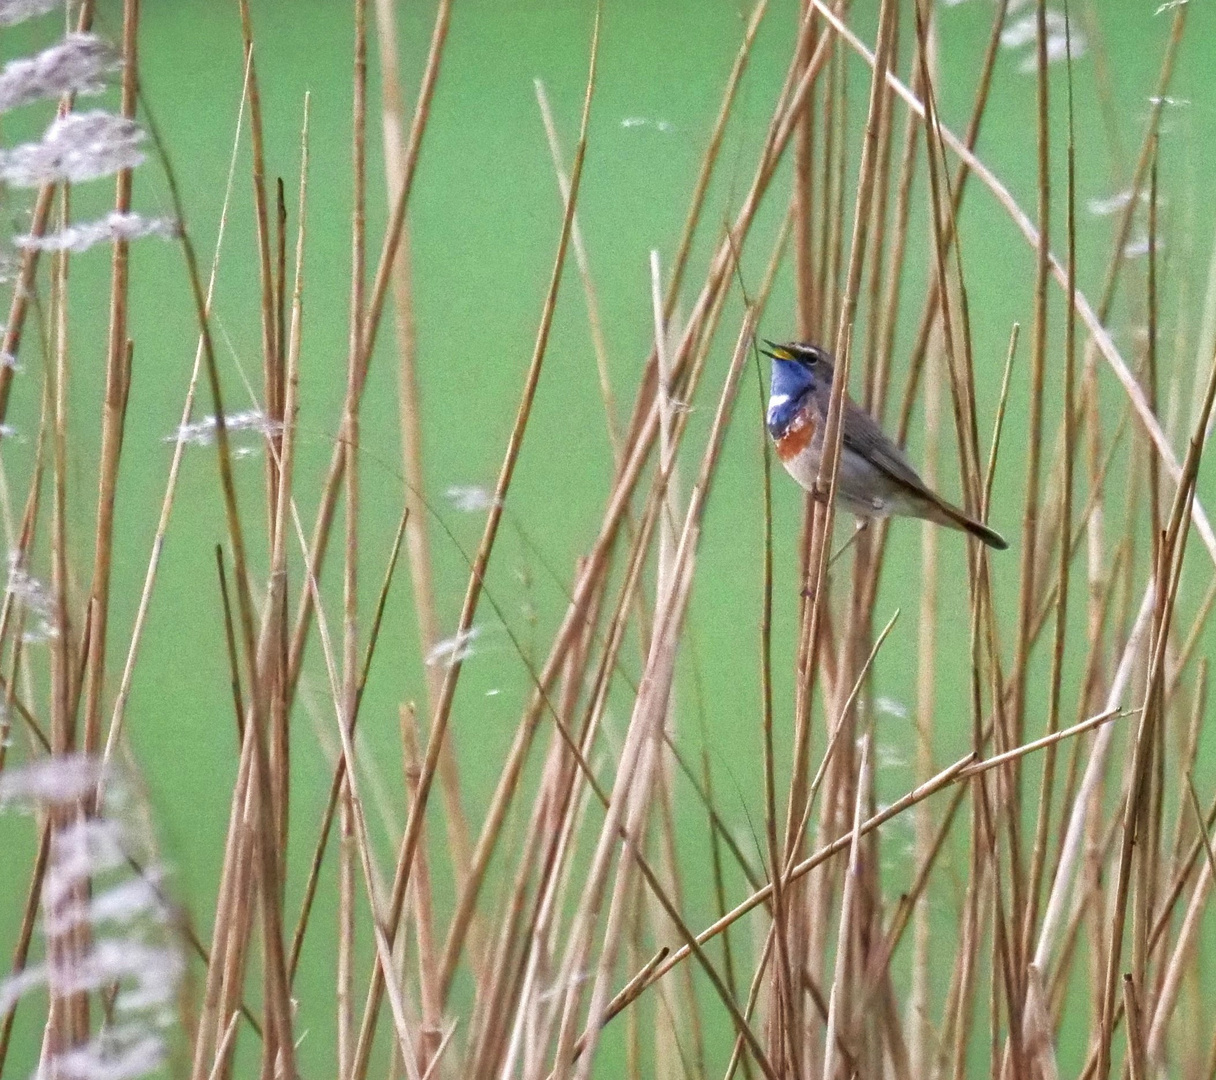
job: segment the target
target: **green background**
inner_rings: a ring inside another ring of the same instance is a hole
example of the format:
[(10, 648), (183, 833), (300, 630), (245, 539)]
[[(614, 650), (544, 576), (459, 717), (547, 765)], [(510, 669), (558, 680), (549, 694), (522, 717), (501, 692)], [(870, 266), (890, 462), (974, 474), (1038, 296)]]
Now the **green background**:
[[(452, 485), (492, 486), (513, 420), (557, 241), (562, 210), (531, 80), (544, 79), (568, 156), (577, 135), (593, 10), (590, 4), (457, 1), (410, 210), (427, 490), (452, 535), (430, 522), (440, 622), (454, 628), (465, 583), (483, 516), (458, 512), (442, 493)], [(657, 247), (667, 268), (747, 13), (716, 2), (605, 4), (599, 69), (579, 211), (599, 297), (619, 412), (627, 417), (652, 334), (647, 253)], [(208, 934), (237, 753), (212, 548), (225, 538), (213, 451), (194, 447), (187, 455), (127, 716), (129, 736), (179, 894)], [(349, 259), (352, 18), (346, 4), (253, 5), (269, 174), (284, 177), (293, 218), (303, 94), (310, 90), (312, 109), (297, 495), (307, 528), (330, 454), (345, 384)], [(678, 737), (691, 754), (707, 737), (722, 811), (751, 852), (763, 821), (757, 634), (761, 594), (760, 403), (749, 371), (712, 496), (682, 661)], [(520, 641), (542, 652), (563, 610), (574, 558), (593, 541), (611, 479), (611, 458), (580, 284), (569, 260), (541, 383), (487, 586)], [(140, 593), (197, 333), (180, 256), (173, 246), (149, 239), (134, 247), (132, 290), (134, 373), (120, 482), (108, 686), (115, 688)], [(243, 75), (236, 4), (148, 2), (140, 34), (142, 86), (182, 182), (189, 229), (205, 262), (214, 242)], [(1190, 373), (1212, 229), (1210, 190), (1216, 101), (1209, 84), (1216, 20), (1209, 5), (1193, 4), (1171, 95), (1189, 103), (1167, 108), (1161, 138), (1165, 273), (1162, 340), (1172, 343), (1180, 314), (1189, 340), (1179, 408), (1189, 418)], [(1031, 324), (1033, 254), (1003, 209), (973, 180), (961, 225), (976, 356), (981, 441), (987, 446), (1011, 323)], [(525, 667), (486, 603), (475, 654), (463, 673), (451, 723), (469, 819), (477, 828), (530, 688)], [(83, 590), (91, 556), (109, 263), (101, 248), (73, 260), (71, 548)], [(761, 29), (723, 149), (684, 292), (699, 287), (712, 243), (746, 191), (791, 48), (796, 5), (775, 2)], [(403, 501), (392, 317), (382, 329), (362, 411), (362, 610), (369, 615)], [(214, 311), (228, 408), (250, 407), (237, 364), (260, 386), (259, 296), (247, 135), (243, 143)], [(404, 823), (396, 705), (426, 697), (407, 573), (398, 576), (362, 713), (361, 734), (383, 780), (395, 830)], [(1171, 19), (1151, 2), (1120, 0), (1098, 9), (1126, 178), (1139, 145)], [(1094, 297), (1109, 254), (1114, 218), (1090, 215), (1085, 201), (1115, 193), (1111, 145), (1099, 111), (1092, 46), (1075, 64), (1079, 282)], [(963, 539), (942, 535), (935, 753), (943, 765), (969, 745)], [(293, 871), (287, 908), (293, 914), (329, 782), (315, 729), (335, 738), (321, 653), (312, 648), (294, 720)], [(978, 150), (1026, 209), (1034, 209), (1035, 78), (1017, 71), (1026, 49), (1002, 51)], [(905, 522), (893, 527), (875, 621), (903, 612), (877, 666), (876, 692), (914, 706), (921, 529)], [(304, 1075), (321, 1077), (333, 1069), (334, 875), (327, 869), (297, 985)], [(774, 639), (781, 762), (788, 761), (802, 495), (784, 476), (775, 474), (776, 605)], [(939, 12), (942, 120), (964, 129), (994, 5), (972, 0)], [(1017, 545), (1025, 456), (1028, 335), (1023, 335), (991, 522)], [(691, 924), (712, 919), (703, 813), (685, 785), (676, 800)], [(895, 365), (897, 389), (923, 298), (927, 193), (921, 156)], [(0, 944), (13, 940), (31, 843), (27, 822), (0, 821)], [(38, 359), (29, 355), (7, 417), (26, 441), (4, 441), (5, 463), (15, 492), (28, 474), (39, 403)], [(737, 295), (729, 304), (686, 444), (685, 484), (694, 473), (742, 309)], [(911, 784), (911, 723), (881, 716), (879, 792), (893, 797)], [(745, 281), (758, 284), (788, 192), (788, 163), (779, 174), (744, 252)], [(1063, 250), (1066, 77), (1060, 64), (1051, 73), (1056, 250)], [(430, 34), (433, 5), (404, 4), (399, 26), (410, 107)], [(378, 112), (371, 111), (369, 251), (377, 253), (385, 217)], [(761, 327), (765, 337), (793, 336), (792, 270), (786, 260)], [(850, 57), (849, 179), (855, 178), (869, 70)], [(263, 536), (261, 455), (237, 462), (250, 536)], [(1062, 305), (1053, 285), (1047, 431), (1054, 431), (1061, 391)], [(53, 16), (4, 33), (4, 61), (52, 43)], [(884, 868), (892, 891), (906, 882), (909, 826), (897, 822), (887, 833)], [(136, 173), (135, 207), (145, 213), (171, 213), (157, 164)], [(1017, 550), (993, 558), (1002, 617), (1013, 626)], [(1113, 318), (1119, 348), (1131, 354), (1144, 303), (1135, 290)], [(47, 119), (36, 107), (4, 119), (4, 144), (33, 135)], [(74, 215), (98, 216), (112, 196), (103, 181), (74, 192)], [(11, 1072), (21, 1076), (38, 1042), (27, 1007)], [(621, 681), (606, 726), (613, 746), (628, 720), (628, 689)], [(324, 579), (331, 630), (338, 627), (341, 589), (335, 561)], [(1102, 400), (1112, 428), (1122, 396), (1104, 368)], [(117, 39), (121, 11), (101, 3), (97, 29)], [(959, 493), (952, 449), (939, 470), (946, 495)], [(872, 40), (875, 5), (862, 3), (851, 20)], [(1197, 553), (1185, 586), (1203, 589), (1211, 569)], [(19, 232), (24, 199), (16, 193), (3, 206)], [(1082, 657), (1075, 637), (1067, 687), (1075, 689)], [(1075, 1069), (1080, 1049), (1061, 1046), (1061, 1068)], [(715, 1061), (729, 1032), (710, 1026)], [(641, 667), (634, 645), (623, 656), (631, 676)], [(373, 40), (370, 84), (378, 101), (378, 68)], [(1090, 10), (1073, 13), (1092, 40)], [(378, 825), (377, 842), (387, 864), (391, 846)], [(919, 461), (918, 413), (909, 446)], [(941, 871), (962, 881), (965, 862)]]

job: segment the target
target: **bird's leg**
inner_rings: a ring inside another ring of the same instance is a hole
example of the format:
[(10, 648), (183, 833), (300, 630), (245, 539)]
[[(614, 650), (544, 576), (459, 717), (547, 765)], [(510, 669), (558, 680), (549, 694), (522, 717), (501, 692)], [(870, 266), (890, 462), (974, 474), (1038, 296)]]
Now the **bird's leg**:
[(829, 560), (829, 568), (834, 565), (839, 558), (854, 544), (868, 527), (871, 519), (865, 518), (857, 518), (855, 521), (855, 527), (853, 531), (836, 552), (832, 554)]

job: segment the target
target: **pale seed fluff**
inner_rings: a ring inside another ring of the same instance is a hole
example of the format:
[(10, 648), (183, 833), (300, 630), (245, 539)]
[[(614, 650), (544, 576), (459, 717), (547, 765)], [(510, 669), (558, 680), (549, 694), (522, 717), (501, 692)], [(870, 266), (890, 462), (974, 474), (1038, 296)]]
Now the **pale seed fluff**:
[[(56, 613), (53, 596), (46, 584), (29, 572), (19, 551), (11, 551), (8, 557), (9, 571), (5, 592), (22, 603), (28, 612), (35, 617), (27, 625), (24, 640), (31, 642), (47, 641), (57, 637)], [(0, 777), (0, 802), (3, 801), (3, 777)], [(7, 437), (12, 437), (12, 430), (0, 433)]]
[(495, 503), (493, 494), (485, 488), (472, 485), (453, 485), (446, 488), (445, 496), (458, 511), (471, 513), (488, 511)]
[(463, 661), (473, 654), (473, 642), (480, 636), (481, 627), (473, 626), (435, 644), (424, 659), (428, 666), (442, 665), (448, 667)]
[(16, 187), (34, 187), (50, 182), (68, 181), (76, 184), (138, 166), (145, 158), (139, 146), (146, 134), (134, 121), (102, 111), (93, 111), (85, 113), (71, 113), (52, 122), (40, 141), (18, 145), (11, 150), (0, 152), (0, 179)]
[[(1001, 31), (1000, 44), (1006, 49), (1017, 49), (1034, 41), (1037, 34), (1037, 28), (1036, 15), (1030, 14), (1008, 25)], [(1049, 11), (1044, 14), (1049, 34), (1053, 29), (1053, 20), (1054, 12)]]
[(1134, 259), (1146, 256), (1154, 246), (1159, 253), (1165, 247), (1159, 238), (1154, 245), (1147, 234), (1130, 239), (1124, 246), (1122, 254), (1125, 259)]
[(1106, 198), (1092, 198), (1087, 201), (1087, 210), (1091, 215), (1099, 217), (1109, 216), (1126, 208), (1133, 196), (1132, 190), (1128, 189)]
[[(1048, 65), (1067, 59), (1070, 55), (1073, 60), (1080, 58), (1086, 52), (1086, 42), (1074, 23), (1070, 28), (1063, 12), (1048, 8), (1043, 14), (1046, 33), (1045, 58)], [(1001, 31), (1000, 42), (1005, 49), (1016, 50), (1031, 46), (1019, 64), (1019, 72), (1030, 73), (1037, 69), (1037, 50), (1034, 46), (1038, 35), (1037, 14), (1030, 13), (1012, 22)]]
[(66, 755), (53, 758), (39, 759), (19, 768), (9, 768), (0, 774), (0, 812), (11, 806), (52, 806), (72, 803), (96, 788), (100, 775), (99, 765), (94, 759), (80, 755)]
[[(260, 409), (252, 409), (243, 412), (224, 414), (225, 429), (229, 434), (242, 431), (253, 431), (268, 437), (278, 434), (283, 430), (281, 422), (269, 420)], [(218, 425), (215, 415), (209, 415), (199, 420), (180, 425), (174, 433), (165, 437), (164, 441), (206, 446), (214, 443)]]
[(121, 57), (107, 41), (91, 33), (68, 33), (63, 40), (33, 57), (20, 58), (9, 62), (0, 73), (0, 113), (38, 100), (57, 97), (69, 92), (84, 95), (101, 93), (106, 87), (106, 76), (121, 67)]
[[(136, 1080), (161, 1074), (166, 1062), (168, 1030), (175, 1024), (184, 960), (164, 888), (165, 875), (151, 840), (144, 805), (125, 777), (87, 756), (61, 756), (10, 769), (0, 775), (0, 811), (10, 808), (26, 811), (33, 821), (45, 820), (48, 807), (70, 808), (51, 819), (63, 822), (53, 833), (40, 900), (43, 959), (0, 979), (0, 1016), (30, 994), (30, 1011), (75, 995), (89, 995), (97, 1016), (105, 1016), (85, 1042), (45, 1054), (36, 1077), (66, 1080)], [(96, 803), (89, 816), (74, 812), (87, 801)]]
[(0, 27), (14, 25), (25, 20), (63, 7), (63, 0), (0, 0)]
[(158, 236), (164, 239), (176, 239), (180, 234), (180, 225), (173, 218), (148, 218), (133, 212), (112, 211), (106, 217), (94, 222), (79, 223), (48, 235), (38, 236), (27, 234), (15, 236), (13, 243), (19, 248), (46, 251), (68, 251), (78, 254), (100, 243), (134, 240), (146, 236)]

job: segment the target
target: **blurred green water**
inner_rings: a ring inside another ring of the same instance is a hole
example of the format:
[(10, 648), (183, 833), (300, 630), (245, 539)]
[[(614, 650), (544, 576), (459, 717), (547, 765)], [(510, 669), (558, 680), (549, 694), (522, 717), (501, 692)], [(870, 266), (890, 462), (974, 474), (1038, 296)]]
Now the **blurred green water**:
[[(556, 244), (561, 207), (531, 81), (544, 79), (568, 153), (576, 137), (591, 23), (591, 6), (458, 1), (411, 207), (427, 484), (452, 537), (431, 523), (442, 624), (454, 626), (468, 570), (456, 545), (473, 550), (483, 523), (441, 497), (451, 485), (491, 486), (510, 430)], [(745, 15), (731, 3), (609, 4), (579, 212), (599, 296), (619, 408), (626, 416), (651, 336), (647, 252), (656, 247), (668, 264)], [(128, 710), (128, 731), (182, 896), (208, 931), (236, 753), (212, 550), (224, 537), (212, 452), (189, 452)], [(254, 5), (268, 165), (294, 199), (303, 93), (311, 91), (312, 123), (297, 495), (309, 523), (338, 422), (345, 368), (349, 267), (351, 18), (344, 4)], [(707, 737), (722, 809), (750, 851), (763, 819), (757, 675), (761, 536), (757, 389), (749, 372), (710, 506), (680, 687), (680, 738), (691, 754)], [(580, 283), (569, 265), (535, 409), (487, 586), (521, 641), (541, 654), (562, 610), (573, 561), (595, 536), (612, 469)], [(194, 347), (194, 325), (178, 253), (148, 240), (137, 247), (132, 275), (135, 369), (121, 483), (109, 678), (116, 685), (147, 559)], [(150, 3), (144, 15), (141, 64), (146, 97), (167, 139), (200, 253), (212, 249), (243, 74), (238, 20), (229, 4)], [(1213, 225), (1204, 180), (1213, 165), (1216, 104), (1207, 82), (1216, 17), (1196, 6), (1179, 62), (1162, 139), (1167, 336), (1181, 316), (1193, 339)], [(964, 209), (963, 239), (977, 357), (981, 438), (987, 441), (1011, 322), (1030, 323), (1033, 255), (1002, 210), (975, 184)], [(530, 687), (524, 667), (487, 606), (476, 654), (464, 672), (451, 723), (469, 816), (479, 822)], [(74, 261), (72, 548), (81, 573), (89, 565), (108, 274), (107, 255), (97, 250)], [(725, 145), (687, 282), (698, 286), (713, 239), (745, 191), (787, 61), (795, 8), (776, 3), (763, 26)], [(402, 502), (393, 329), (387, 319), (363, 403), (363, 588), (369, 612)], [(407, 575), (399, 576), (360, 721), (370, 758), (378, 763), (392, 829), (403, 823), (396, 704), (425, 695)], [(259, 384), (259, 306), (247, 140), (242, 147), (215, 308), (229, 408), (248, 406), (240, 371)], [(1170, 20), (1150, 3), (1120, 1), (1100, 9), (1126, 176), (1139, 141)], [(288, 911), (294, 912), (326, 791), (331, 718), (322, 656), (312, 650), (294, 723), (293, 855)], [(1034, 200), (1034, 79), (1017, 71), (1025, 50), (1002, 53), (979, 150), (1025, 207)], [(894, 527), (877, 618), (903, 613), (877, 668), (876, 690), (906, 707), (914, 700), (920, 528)], [(322, 886), (298, 984), (303, 1074), (323, 1077), (333, 1068), (333, 868)], [(786, 761), (797, 588), (794, 567), (802, 498), (783, 476), (775, 476), (777, 717)], [(961, 132), (994, 8), (976, 0), (940, 12), (943, 120)], [(936, 743), (941, 762), (967, 747), (966, 596), (943, 587)], [(1097, 97), (1092, 49), (1075, 68), (1079, 202), (1117, 191)], [(992, 523), (1011, 539), (1017, 535), (1025, 442), (1026, 361), (1016, 374)], [(675, 806), (692, 924), (712, 918), (702, 814), (686, 788)], [(694, 471), (741, 308), (737, 298), (728, 306), (704, 397), (691, 417), (686, 482)], [(906, 720), (882, 717), (880, 791), (892, 796), (909, 786), (913, 736)], [(896, 370), (911, 340), (926, 256), (923, 184), (918, 190)], [(776, 183), (744, 253), (744, 277), (758, 282), (788, 191), (788, 169)], [(1078, 239), (1083, 290), (1097, 292), (1112, 224), (1081, 210)], [(416, 86), (434, 14), (430, 4), (401, 11), (406, 83)], [(1062, 66), (1052, 70), (1056, 236), (1063, 230), (1064, 82)], [(27, 435), (37, 426), (37, 359), (18, 382), (9, 421)], [(793, 333), (791, 272), (784, 268), (762, 328), (777, 339)], [(252, 534), (259, 535), (262, 470), (256, 454), (238, 463)], [(5, 33), (4, 60), (50, 43), (54, 28), (46, 20)], [(0, 866), (19, 876), (29, 855), (26, 825), (6, 821)], [(385, 221), (378, 130), (372, 127), (371, 250)], [(857, 116), (848, 151), (854, 172), (869, 75), (850, 60), (849, 87)], [(137, 208), (168, 213), (164, 186), (151, 164), (136, 179)], [(1000, 557), (997, 592), (1011, 618), (1016, 590), (1016, 553)], [(12, 940), (24, 888), (10, 889), (0, 905), (0, 942)], [(889, 848), (891, 888), (903, 887), (907, 834), (893, 828)], [(943, 581), (961, 579), (962, 539), (942, 537)], [(1118, 309), (1119, 344), (1129, 350), (1142, 303), (1134, 297)], [(73, 196), (77, 216), (101, 211), (110, 190), (97, 183)], [(33, 443), (5, 443), (10, 478), (27, 475)], [(26, 1019), (13, 1075), (32, 1065), (37, 1035)], [(1058, 411), (1059, 348), (1053, 352), (1048, 431)], [(326, 574), (331, 628), (337, 628), (340, 580)], [(711, 1063), (724, 1055), (729, 1031), (711, 1026)], [(120, 11), (103, 3), (100, 28), (116, 37)], [(627, 718), (623, 693), (607, 727), (618, 737)], [(4, 131), (6, 141), (42, 117), (17, 117)], [(1075, 1068), (1080, 1049), (1061, 1046), (1061, 1067)], [(958, 492), (951, 466), (943, 463), (944, 490)], [(861, 28), (874, 22), (869, 2), (854, 17)], [(1120, 398), (1104, 372), (1112, 420)], [(614, 1033), (601, 1073), (613, 1075)]]

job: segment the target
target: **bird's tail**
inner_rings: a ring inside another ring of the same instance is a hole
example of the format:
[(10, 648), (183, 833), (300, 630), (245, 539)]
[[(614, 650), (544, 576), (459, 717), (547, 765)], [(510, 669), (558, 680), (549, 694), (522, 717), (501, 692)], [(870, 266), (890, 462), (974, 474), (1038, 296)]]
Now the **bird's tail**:
[(949, 503), (939, 497), (931, 496), (923, 516), (940, 524), (971, 534), (988, 546), (998, 550), (1005, 550), (1008, 546), (1007, 541), (999, 534), (985, 525), (969, 517), (965, 512)]

